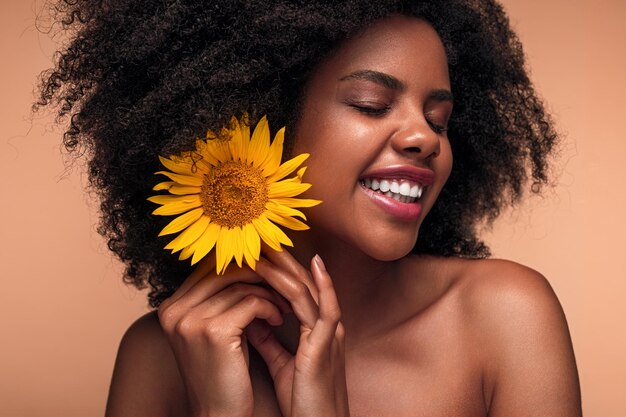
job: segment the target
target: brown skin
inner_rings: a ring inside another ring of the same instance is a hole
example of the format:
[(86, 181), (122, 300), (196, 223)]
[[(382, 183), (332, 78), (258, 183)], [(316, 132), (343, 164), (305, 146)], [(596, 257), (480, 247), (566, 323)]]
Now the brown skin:
[[(539, 273), (511, 262), (496, 260), (471, 260), (409, 255), (421, 223), (449, 175), (452, 158), (447, 136), (436, 127), (445, 126), (452, 111), (452, 102), (433, 92), (450, 90), (445, 54), (437, 34), (427, 23), (413, 18), (395, 16), (381, 21), (343, 45), (317, 69), (308, 87), (294, 152), (311, 152), (305, 179), (314, 184), (307, 196), (325, 201), (308, 212), (311, 232), (294, 234), (295, 250), (277, 253), (266, 250), (255, 272), (230, 267), (224, 278), (211, 279), (211, 259), (205, 259), (177, 292), (160, 307), (158, 314), (150, 313), (133, 324), (122, 340), (112, 381), (106, 416), (347, 416), (581, 416), (579, 384), (571, 342), (563, 312), (548, 282)], [(393, 165), (412, 165), (432, 169), (436, 179), (420, 199), (423, 209), (417, 221), (401, 221), (370, 202), (358, 180), (375, 169)], [(356, 71), (374, 71), (391, 76), (401, 83), (391, 87), (371, 79), (345, 78)], [(320, 262), (310, 261), (317, 252), (325, 262), (327, 273)], [(246, 339), (260, 352), (248, 354)], [(371, 109), (386, 108), (382, 114), (372, 115)]]

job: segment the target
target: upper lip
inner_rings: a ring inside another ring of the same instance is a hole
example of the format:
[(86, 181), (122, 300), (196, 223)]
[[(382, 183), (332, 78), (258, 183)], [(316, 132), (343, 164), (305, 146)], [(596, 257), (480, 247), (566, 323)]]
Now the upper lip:
[(409, 165), (398, 165), (394, 166), (390, 166), (372, 170), (362, 175), (360, 179), (369, 178), (375, 178), (379, 179), (383, 178), (388, 179), (404, 179), (416, 182), (424, 186), (430, 186), (434, 181), (435, 175), (432, 170)]

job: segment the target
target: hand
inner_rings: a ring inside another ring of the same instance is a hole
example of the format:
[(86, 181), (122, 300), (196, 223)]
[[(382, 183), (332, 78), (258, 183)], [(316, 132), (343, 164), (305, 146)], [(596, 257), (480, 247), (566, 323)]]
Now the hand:
[(331, 279), (320, 257), (316, 255), (311, 262), (311, 274), (286, 251), (280, 252), (266, 251), (267, 259), (263, 259), (256, 265), (256, 272), (264, 278), (275, 290), (289, 301), (296, 316), (301, 321), (299, 345), (295, 356), (291, 355), (278, 341), (267, 324), (257, 319), (245, 330), (250, 342), (264, 359), (272, 376), (277, 397), (283, 416), (288, 417), (322, 416), (329, 417), (347, 417), (349, 413), (345, 373), (344, 346), (345, 331), (340, 321), (340, 309)]
[(161, 304), (158, 313), (160, 322), (174, 353), (187, 394), (189, 404), (193, 416), (209, 416), (250, 417), (253, 413), (253, 394), (248, 368), (248, 353), (244, 329), (255, 319), (262, 319), (265, 325), (280, 325), (283, 321), (279, 307), (289, 312), (288, 304), (274, 291), (254, 284), (263, 280), (249, 268), (231, 268), (228, 274), (219, 277), (215, 276), (213, 256), (210, 261), (205, 258), (175, 293)]

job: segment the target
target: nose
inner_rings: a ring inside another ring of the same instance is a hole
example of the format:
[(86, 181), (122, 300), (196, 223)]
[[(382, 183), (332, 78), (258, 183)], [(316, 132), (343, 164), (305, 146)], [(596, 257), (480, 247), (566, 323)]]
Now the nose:
[(430, 157), (436, 157), (440, 152), (440, 135), (435, 132), (424, 117), (414, 117), (410, 119), (405, 119), (401, 126), (394, 133), (391, 138), (391, 144), (396, 152), (412, 157), (418, 157), (421, 159), (426, 159)]

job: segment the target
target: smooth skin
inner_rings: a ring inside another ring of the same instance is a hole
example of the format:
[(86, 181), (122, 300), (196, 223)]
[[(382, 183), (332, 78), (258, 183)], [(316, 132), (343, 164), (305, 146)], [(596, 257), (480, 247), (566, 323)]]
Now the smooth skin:
[[(312, 231), (292, 235), (296, 248), (277, 253), (266, 248), (255, 271), (230, 266), (223, 277), (216, 278), (211, 255), (201, 262), (180, 288), (154, 312), (139, 319), (127, 331), (119, 348), (107, 408), (107, 416), (286, 416), (497, 416), (581, 416), (579, 383), (571, 341), (563, 311), (547, 280), (535, 271), (512, 262), (408, 255), (418, 234), (420, 224), (435, 201), (451, 170), (452, 156), (445, 128), (453, 108), (445, 53), (439, 37), (428, 23), (414, 18), (394, 16), (378, 22), (345, 43), (317, 68), (307, 88), (301, 119), (297, 127), (294, 153), (310, 152), (306, 180), (314, 185), (306, 195), (325, 202), (307, 212)], [(400, 220), (371, 202), (359, 180), (381, 167), (412, 165), (433, 170), (436, 179), (420, 199), (423, 209), (417, 221)]]

